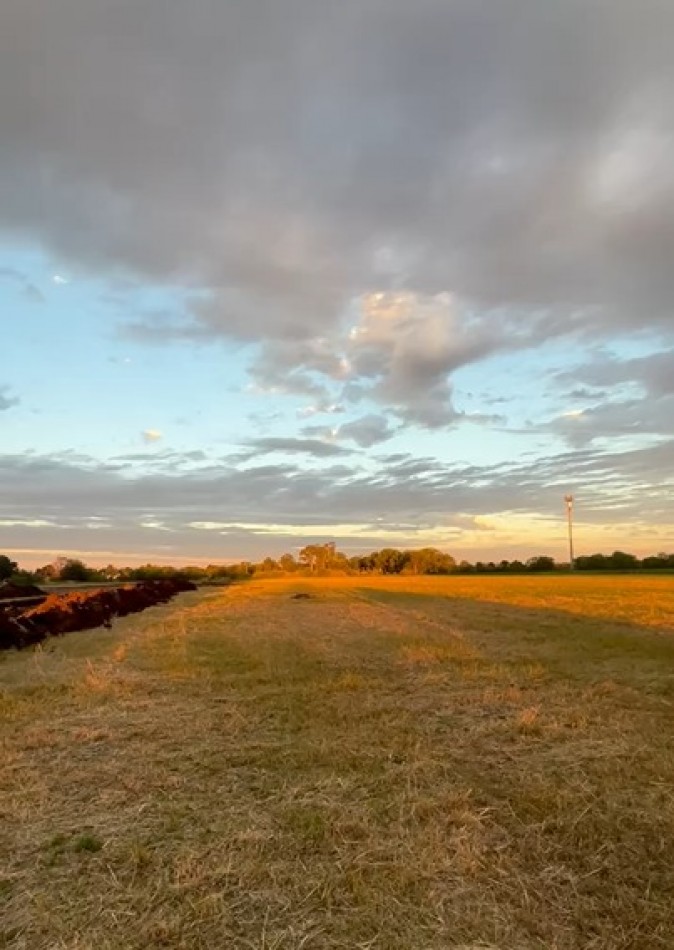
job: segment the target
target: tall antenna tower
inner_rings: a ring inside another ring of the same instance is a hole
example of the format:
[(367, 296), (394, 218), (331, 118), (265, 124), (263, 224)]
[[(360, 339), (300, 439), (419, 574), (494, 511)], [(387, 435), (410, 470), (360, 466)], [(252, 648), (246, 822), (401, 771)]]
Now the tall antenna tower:
[(573, 571), (575, 567), (573, 529), (574, 496), (570, 494), (567, 494), (564, 499), (566, 505), (568, 529), (569, 553), (569, 560), (570, 570)]

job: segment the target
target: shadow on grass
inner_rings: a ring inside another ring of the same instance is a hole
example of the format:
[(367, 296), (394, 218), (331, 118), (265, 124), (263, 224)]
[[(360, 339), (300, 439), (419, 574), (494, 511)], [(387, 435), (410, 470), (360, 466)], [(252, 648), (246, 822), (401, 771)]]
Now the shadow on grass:
[(607, 675), (641, 687), (650, 681), (656, 693), (674, 695), (674, 634), (615, 618), (603, 618), (564, 611), (511, 605), (500, 602), (441, 596), (416, 592), (394, 592), (373, 588), (362, 588), (360, 593), (369, 600), (417, 617), (421, 623), (428, 621), (439, 625), (438, 634), (458, 629), (468, 636), (471, 643), (494, 661), (509, 662), (540, 662), (551, 672), (574, 678), (592, 679)]

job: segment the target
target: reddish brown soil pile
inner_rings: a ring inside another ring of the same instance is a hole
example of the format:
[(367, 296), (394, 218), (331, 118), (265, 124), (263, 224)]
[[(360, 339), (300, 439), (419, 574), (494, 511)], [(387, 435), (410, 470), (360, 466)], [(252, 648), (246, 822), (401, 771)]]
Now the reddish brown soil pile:
[(37, 643), (49, 636), (110, 625), (113, 618), (141, 611), (150, 606), (168, 601), (178, 593), (197, 589), (190, 581), (180, 578), (144, 582), (121, 588), (47, 596), (38, 606), (24, 607), (13, 605), (0, 608), (0, 649), (20, 648)]

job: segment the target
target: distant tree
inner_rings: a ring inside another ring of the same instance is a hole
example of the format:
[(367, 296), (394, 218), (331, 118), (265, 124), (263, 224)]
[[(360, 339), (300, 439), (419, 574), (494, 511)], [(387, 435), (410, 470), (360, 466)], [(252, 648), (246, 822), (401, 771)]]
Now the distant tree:
[(177, 573), (176, 568), (163, 565), (156, 565), (149, 563), (147, 564), (123, 569), (120, 573), (120, 579), (131, 581), (157, 580), (173, 576)]
[(194, 582), (204, 581), (207, 577), (207, 572), (206, 568), (200, 565), (189, 565), (174, 572), (179, 576), (184, 577)]
[(308, 544), (298, 553), (298, 559), (302, 567), (308, 567), (310, 571), (323, 571), (338, 568), (346, 568), (346, 558), (336, 549), (334, 541), (328, 541), (328, 544)]
[(619, 551), (615, 551), (612, 555), (607, 555), (599, 553), (578, 557), (575, 561), (575, 566), (577, 570), (594, 571), (615, 571), (634, 570), (640, 567), (639, 559), (634, 555)]
[(60, 581), (77, 582), (85, 582), (90, 580), (92, 576), (91, 570), (79, 559), (66, 559), (59, 571), (58, 578)]
[(49, 581), (53, 580), (57, 574), (53, 564), (47, 564), (36, 569), (35, 574), (39, 582)]
[(330, 569), (334, 571), (348, 572), (350, 568), (349, 561), (345, 554), (336, 550), (329, 565)]
[(207, 579), (211, 581), (221, 581), (226, 580), (229, 576), (227, 565), (221, 564), (210, 564), (206, 567), (205, 571)]
[(656, 555), (644, 558), (641, 565), (643, 569), (650, 570), (659, 570), (674, 569), (674, 555), (662, 552)]
[(58, 556), (52, 563), (53, 573), (52, 575), (54, 579), (59, 579), (61, 572), (64, 568), (69, 562), (68, 558), (64, 556)]
[(399, 574), (408, 562), (409, 556), (406, 552), (391, 548), (384, 548), (373, 555), (374, 568), (384, 574)]
[(406, 551), (408, 562), (407, 560), (409, 573), (420, 574), (446, 574), (450, 573), (456, 569), (456, 561), (452, 556), (432, 547)]
[(542, 556), (531, 557), (526, 563), (526, 570), (533, 572), (547, 572), (554, 571), (556, 567), (554, 557), (540, 555)]
[(256, 565), (247, 561), (241, 561), (243, 562), (232, 563), (227, 565), (226, 568), (227, 573), (226, 576), (233, 580), (242, 580), (252, 577), (256, 571)]
[(298, 557), (299, 562), (303, 567), (308, 568), (312, 571), (319, 570), (324, 554), (323, 550), (320, 545), (305, 545), (299, 552)]
[(89, 574), (88, 581), (104, 581), (107, 579), (102, 568), (97, 568), (89, 567), (87, 569)]
[(99, 573), (102, 580), (109, 581), (115, 581), (119, 578), (120, 572), (119, 568), (112, 564), (108, 564), (105, 568), (100, 569)]
[(475, 569), (474, 565), (468, 561), (464, 559), (456, 566), (456, 570), (458, 573), (465, 574), (474, 573)]
[(18, 564), (5, 555), (0, 555), (0, 581), (8, 579), (18, 571)]
[(348, 560), (348, 567), (352, 570), (361, 573), (372, 573), (375, 569), (376, 552), (372, 554), (362, 555), (353, 557)]
[(616, 570), (636, 570), (639, 566), (639, 560), (635, 555), (620, 551), (614, 551), (609, 560), (611, 569)]
[(576, 570), (583, 571), (599, 571), (607, 569), (607, 559), (605, 555), (597, 553), (597, 554), (579, 556), (575, 559), (574, 564)]
[(279, 566), (282, 571), (289, 573), (296, 571), (298, 566), (297, 562), (291, 553), (284, 553), (279, 560)]

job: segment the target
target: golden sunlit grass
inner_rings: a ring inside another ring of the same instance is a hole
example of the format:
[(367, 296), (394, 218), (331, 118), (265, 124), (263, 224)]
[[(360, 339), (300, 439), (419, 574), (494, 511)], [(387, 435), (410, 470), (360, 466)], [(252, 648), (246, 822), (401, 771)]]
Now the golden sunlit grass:
[(0, 947), (22, 950), (113, 950), (151, 948), (371, 948), (375, 950), (573, 950), (644, 950), (674, 947), (672, 843), (674, 836), (674, 643), (674, 598), (669, 578), (355, 578), (260, 581), (214, 593), (185, 595), (178, 602), (117, 622), (112, 630), (72, 634), (32, 651), (0, 658), (3, 769), (0, 774)]
[(337, 589), (356, 586), (404, 593), (474, 600), (523, 607), (553, 609), (583, 616), (625, 621), (641, 625), (667, 628), (674, 631), (674, 575), (594, 575), (581, 573), (572, 574), (509, 575), (403, 576), (366, 576), (362, 578), (344, 577), (325, 578), (323, 583)]

